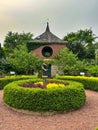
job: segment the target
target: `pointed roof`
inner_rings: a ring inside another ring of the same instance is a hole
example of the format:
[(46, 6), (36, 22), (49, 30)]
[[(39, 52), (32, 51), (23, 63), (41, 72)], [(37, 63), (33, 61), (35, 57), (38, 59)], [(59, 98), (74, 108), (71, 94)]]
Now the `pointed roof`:
[(49, 23), (47, 21), (47, 25), (45, 33), (46, 32), (50, 32)]
[(50, 32), (49, 23), (47, 21), (47, 24), (45, 32), (34, 39), (34, 41), (38, 42), (42, 42), (55, 43), (66, 43), (52, 33)]

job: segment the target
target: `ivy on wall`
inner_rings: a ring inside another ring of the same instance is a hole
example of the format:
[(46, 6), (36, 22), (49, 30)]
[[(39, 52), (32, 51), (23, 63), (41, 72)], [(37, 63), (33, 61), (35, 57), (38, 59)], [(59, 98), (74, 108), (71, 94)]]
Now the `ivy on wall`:
[[(49, 45), (56, 44), (56, 43), (43, 42), (29, 42), (28, 41), (27, 46), (29, 52), (34, 50), (40, 47), (40, 46)], [(62, 44), (63, 43), (59, 43), (57, 44)]]

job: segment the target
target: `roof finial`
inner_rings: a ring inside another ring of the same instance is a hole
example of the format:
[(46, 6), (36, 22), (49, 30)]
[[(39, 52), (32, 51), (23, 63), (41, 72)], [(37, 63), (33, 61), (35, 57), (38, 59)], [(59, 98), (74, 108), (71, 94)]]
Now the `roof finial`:
[(46, 32), (50, 32), (49, 25), (49, 19), (47, 19), (47, 23)]

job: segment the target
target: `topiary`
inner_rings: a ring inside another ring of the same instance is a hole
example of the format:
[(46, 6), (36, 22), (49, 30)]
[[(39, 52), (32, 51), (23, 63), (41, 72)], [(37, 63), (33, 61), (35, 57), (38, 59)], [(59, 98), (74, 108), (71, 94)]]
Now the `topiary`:
[(26, 83), (35, 83), (40, 81), (42, 80), (36, 79), (28, 79), (30, 80), (26, 80), (16, 81), (9, 84), (4, 87), (4, 92), (3, 99), (5, 103), (12, 107), (19, 109), (21, 109), (33, 111), (68, 111), (75, 109), (77, 109), (84, 105), (86, 98), (86, 97), (83, 85), (81, 83), (69, 81), (66, 82), (69, 82), (69, 85), (62, 87), (50, 87), (49, 89), (35, 88), (24, 88), (19, 84)]

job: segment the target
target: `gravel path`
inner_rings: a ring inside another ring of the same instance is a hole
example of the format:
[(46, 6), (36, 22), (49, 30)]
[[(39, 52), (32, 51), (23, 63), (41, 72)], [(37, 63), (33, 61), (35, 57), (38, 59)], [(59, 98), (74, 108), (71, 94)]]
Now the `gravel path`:
[(6, 106), (3, 102), (2, 98), (3, 94), (3, 91), (0, 91), (0, 130), (95, 130), (96, 127), (98, 127), (98, 94), (97, 92), (89, 91), (91, 90), (86, 90), (87, 99), (86, 103), (81, 109), (67, 113), (53, 115), (51, 116), (43, 116), (31, 115), (15, 112), (17, 111), (12, 110)]

